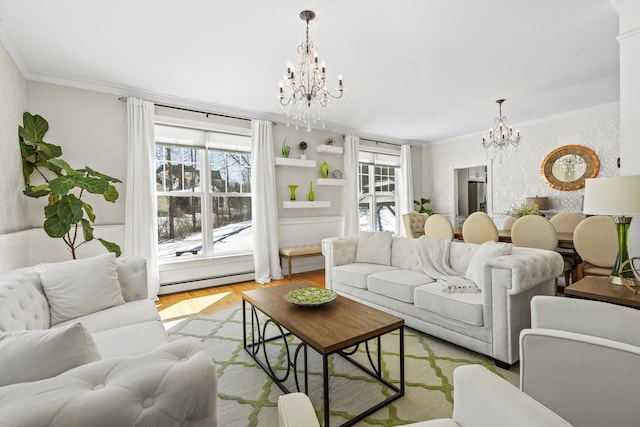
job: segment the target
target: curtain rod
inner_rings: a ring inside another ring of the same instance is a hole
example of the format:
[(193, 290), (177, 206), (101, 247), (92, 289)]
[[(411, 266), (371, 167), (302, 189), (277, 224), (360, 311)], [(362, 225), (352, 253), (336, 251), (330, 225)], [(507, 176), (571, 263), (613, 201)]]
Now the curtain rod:
[[(216, 116), (241, 120), (247, 121), (251, 121), (252, 119), (247, 118), (221, 114), (219, 113), (214, 113), (205, 111), (190, 109), (186, 108), (154, 103), (155, 106), (160, 107), (174, 109), (182, 111), (192, 112), (194, 113), (205, 114), (207, 118), (211, 115)], [(128, 98), (124, 97), (119, 97), (118, 100), (122, 102), (126, 102)], [(277, 123), (272, 121), (272, 125), (277, 126)]]
[(401, 144), (385, 142), (381, 141), (373, 140), (365, 138), (361, 138), (361, 140), (375, 143), (376, 144), (384, 144), (391, 145), (397, 147), (401, 145)]

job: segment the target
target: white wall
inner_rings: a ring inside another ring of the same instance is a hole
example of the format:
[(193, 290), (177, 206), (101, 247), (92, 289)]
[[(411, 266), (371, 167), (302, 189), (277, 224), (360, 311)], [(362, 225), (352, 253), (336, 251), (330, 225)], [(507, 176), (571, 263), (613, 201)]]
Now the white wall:
[(423, 148), (424, 175), (422, 184), (425, 192), (431, 196), (434, 211), (448, 215), (451, 214), (452, 201), (453, 165), (485, 162), (488, 158), (492, 159), (493, 203), (490, 209), (496, 219), (501, 218), (505, 211), (514, 205), (524, 203), (526, 197), (535, 196), (549, 196), (551, 210), (581, 212), (583, 190), (571, 191), (561, 191), (553, 189), (546, 184), (540, 172), (541, 166), (546, 154), (559, 147), (572, 144), (586, 146), (594, 151), (600, 160), (600, 170), (598, 176), (612, 176), (620, 173), (615, 162), (620, 154), (619, 139), (619, 103), (614, 103), (551, 117), (533, 122), (511, 124), (514, 128), (518, 128), (523, 136), (518, 148), (511, 147), (501, 155), (483, 150), (480, 145), (481, 134), (471, 135), (430, 144)]
[(26, 86), (26, 81), (1, 43), (0, 44), (0, 93), (3, 99), (0, 103), (0, 151), (2, 155), (2, 168), (0, 168), (0, 220), (0, 235), (6, 233), (22, 230), (28, 228), (27, 210), (27, 198), (22, 193), (24, 185), (20, 152), (18, 141), (18, 126), (22, 124), (22, 116), (27, 107)]

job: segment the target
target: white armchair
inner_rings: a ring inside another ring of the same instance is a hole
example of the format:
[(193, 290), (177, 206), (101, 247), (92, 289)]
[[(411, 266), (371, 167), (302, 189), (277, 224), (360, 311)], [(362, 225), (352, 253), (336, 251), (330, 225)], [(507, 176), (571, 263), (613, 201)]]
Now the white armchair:
[[(454, 407), (452, 419), (438, 419), (407, 425), (407, 427), (486, 427), (507, 426), (530, 427), (566, 427), (571, 425), (554, 413), (501, 378), (478, 365), (466, 365), (456, 368), (454, 375)], [(292, 393), (280, 396), (278, 404), (280, 427), (320, 427), (309, 398), (304, 393)]]
[(640, 422), (640, 407), (637, 402), (640, 391), (640, 334), (637, 329), (640, 322), (640, 311), (607, 303), (567, 298), (537, 296), (532, 299), (532, 328), (523, 330), (520, 337), (520, 351), (521, 389), (536, 400), (540, 402), (573, 424), (582, 427), (612, 425), (617, 427), (638, 426)]

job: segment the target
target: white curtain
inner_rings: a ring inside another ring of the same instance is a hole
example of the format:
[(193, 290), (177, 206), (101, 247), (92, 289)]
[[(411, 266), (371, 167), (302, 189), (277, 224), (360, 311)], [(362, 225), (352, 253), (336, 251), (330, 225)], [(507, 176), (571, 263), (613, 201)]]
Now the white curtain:
[(157, 214), (155, 190), (155, 152), (154, 129), (154, 103), (135, 98), (127, 98), (128, 131), (128, 142), (126, 188), (125, 227), (125, 245), (123, 253), (126, 257), (141, 256), (147, 260), (147, 273), (149, 293), (149, 298), (157, 298), (159, 287), (159, 275), (157, 259)]
[(279, 257), (278, 236), (277, 230), (278, 222), (276, 188), (272, 132), (272, 123), (268, 121), (252, 120), (252, 175), (251, 179), (252, 187), (252, 224), (253, 232), (255, 281), (263, 284), (268, 283), (273, 279), (282, 279), (282, 274)]
[(358, 197), (358, 170), (359, 148), (359, 137), (351, 135), (347, 135), (345, 139), (344, 156), (344, 165), (346, 184), (345, 195), (344, 236), (357, 236), (359, 232)]
[[(398, 213), (399, 224), (403, 224), (402, 215), (414, 210), (413, 195), (412, 173), (411, 166), (411, 146), (407, 144), (401, 146), (400, 161), (400, 175), (398, 181), (399, 200)], [(399, 225), (399, 230), (405, 228)], [(406, 229), (403, 234), (406, 236)]]

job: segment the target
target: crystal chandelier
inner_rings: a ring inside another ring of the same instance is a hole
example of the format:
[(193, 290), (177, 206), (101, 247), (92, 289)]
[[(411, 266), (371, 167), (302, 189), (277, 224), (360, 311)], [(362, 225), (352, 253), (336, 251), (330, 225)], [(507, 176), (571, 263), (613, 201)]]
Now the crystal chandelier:
[(494, 128), (489, 130), (489, 135), (488, 140), (484, 134), (482, 140), (482, 146), (485, 150), (491, 147), (502, 149), (510, 145), (517, 146), (520, 141), (520, 133), (518, 129), (514, 133), (512, 128), (506, 125), (506, 117), (502, 115), (501, 107), (505, 99), (499, 99), (495, 102), (499, 104), (499, 117), (495, 119), (496, 124)]
[(297, 50), (301, 56), (298, 64), (294, 67), (288, 63), (286, 74), (280, 82), (279, 97), (281, 105), (280, 110), (295, 121), (303, 123), (307, 126), (307, 131), (311, 132), (311, 125), (320, 122), (324, 125), (324, 120), (327, 116), (326, 108), (331, 98), (338, 99), (342, 97), (344, 90), (342, 76), (339, 76), (337, 91), (335, 95), (327, 89), (327, 77), (325, 64), (318, 64), (318, 49), (309, 39), (309, 22), (315, 18), (315, 12), (308, 10), (300, 12), (300, 18), (306, 22), (306, 41), (300, 44)]

